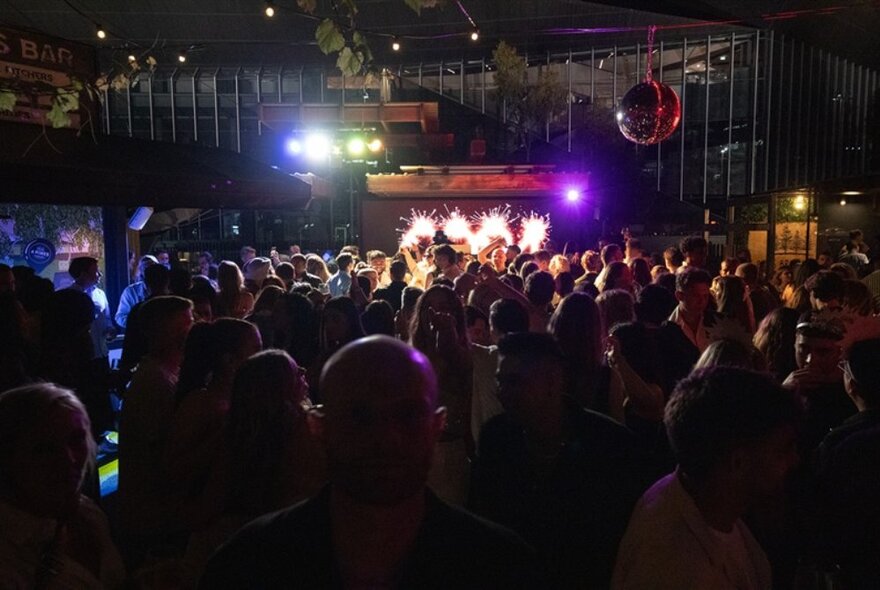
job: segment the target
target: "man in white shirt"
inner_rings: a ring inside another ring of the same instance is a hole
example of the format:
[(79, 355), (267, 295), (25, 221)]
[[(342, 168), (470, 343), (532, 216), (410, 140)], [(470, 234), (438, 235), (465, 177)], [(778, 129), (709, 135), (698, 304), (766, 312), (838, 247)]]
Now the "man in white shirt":
[(69, 272), (74, 281), (70, 288), (84, 293), (90, 296), (95, 308), (95, 314), (90, 330), (90, 334), (93, 344), (92, 359), (106, 359), (108, 355), (107, 337), (112, 335), (113, 327), (107, 298), (105, 293), (97, 285), (101, 275), (98, 266), (98, 260), (91, 257), (79, 257), (72, 260), (69, 267)]
[(701, 353), (709, 346), (710, 338), (707, 329), (714, 325), (717, 314), (709, 309), (711, 277), (706, 271), (698, 268), (685, 268), (676, 277), (676, 298), (680, 303), (670, 316), (669, 321), (679, 326), (686, 337)]
[(145, 300), (147, 296), (147, 290), (146, 285), (143, 280), (143, 273), (146, 268), (154, 264), (158, 264), (158, 260), (153, 255), (144, 255), (139, 262), (138, 276), (140, 280), (127, 286), (122, 292), (115, 317), (115, 321), (121, 328), (125, 329), (131, 309), (137, 304)]
[(670, 443), (678, 462), (677, 470), (658, 481), (639, 499), (619, 548), (612, 584), (612, 589), (766, 589), (772, 587), (770, 565), (764, 552), (740, 518), (758, 503), (781, 493), (786, 475), (797, 464), (796, 429), (799, 410), (797, 399), (766, 376), (733, 367), (715, 367), (697, 372), (679, 383), (666, 408), (664, 420)]
[(378, 280), (378, 284), (377, 288), (384, 288), (391, 284), (390, 274), (387, 268), (387, 256), (382, 250), (372, 250), (367, 253), (367, 259), (368, 263), (377, 274)]
[(339, 270), (331, 276), (328, 282), (328, 288), (329, 292), (332, 297), (347, 296), (351, 285), (351, 279), (350, 270), (353, 260), (351, 254), (345, 253), (341, 253), (336, 258), (336, 262)]

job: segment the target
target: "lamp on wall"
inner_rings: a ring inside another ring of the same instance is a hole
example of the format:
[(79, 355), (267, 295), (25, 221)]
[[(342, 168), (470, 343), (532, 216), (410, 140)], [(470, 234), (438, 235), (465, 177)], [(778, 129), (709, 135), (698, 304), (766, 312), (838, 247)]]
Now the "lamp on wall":
[(151, 207), (148, 206), (138, 207), (127, 223), (130, 230), (141, 231), (149, 220), (155, 210)]

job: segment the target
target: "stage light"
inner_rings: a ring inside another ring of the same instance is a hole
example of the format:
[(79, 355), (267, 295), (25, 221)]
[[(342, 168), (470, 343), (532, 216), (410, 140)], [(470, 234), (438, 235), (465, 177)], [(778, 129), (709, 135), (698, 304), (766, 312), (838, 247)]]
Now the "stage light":
[(475, 42), (479, 40), (479, 30), (475, 28), (470, 34), (470, 39)]
[(274, 17), (275, 13), (275, 10), (273, 6), (271, 1), (267, 1), (266, 4), (264, 12), (266, 16), (270, 18)]
[(363, 139), (358, 137), (354, 137), (349, 140), (347, 144), (347, 150), (349, 155), (352, 156), (359, 157), (363, 155), (367, 147)]
[(579, 189), (574, 188), (566, 190), (566, 200), (570, 202), (577, 202), (581, 200), (582, 195)]
[(297, 139), (290, 139), (286, 141), (285, 147), (288, 154), (293, 155), (300, 155), (302, 152), (302, 143)]
[(318, 133), (314, 133), (306, 137), (304, 147), (305, 154), (311, 161), (321, 161), (325, 159), (329, 156), (331, 147), (331, 142), (328, 136)]
[(178, 61), (181, 63), (185, 63), (187, 59), (185, 51), (181, 51), (178, 55)]
[(396, 38), (393, 38), (391, 47), (393, 51), (398, 52), (396, 51), (400, 51), (401, 47), (399, 40), (395, 37)]
[(100, 25), (96, 25), (96, 34), (98, 38), (102, 40), (106, 39), (107, 35), (106, 31)]
[(376, 137), (369, 142), (367, 146), (370, 151), (374, 153), (379, 152), (383, 148), (383, 144), (381, 140)]

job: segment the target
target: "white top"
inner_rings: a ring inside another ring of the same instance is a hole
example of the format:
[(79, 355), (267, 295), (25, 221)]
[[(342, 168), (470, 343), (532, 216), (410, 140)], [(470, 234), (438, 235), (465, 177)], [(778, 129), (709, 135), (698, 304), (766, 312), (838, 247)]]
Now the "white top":
[(126, 326), (128, 317), (133, 307), (138, 303), (146, 299), (146, 286), (143, 281), (139, 281), (127, 286), (123, 291), (121, 295), (117, 311), (115, 315), (115, 320), (118, 325), (124, 329)]
[(713, 529), (705, 520), (693, 500), (680, 483), (677, 472), (673, 472), (655, 483), (641, 498), (637, 504), (619, 548), (611, 587), (615, 590), (633, 589), (684, 590), (690, 589), (737, 590), (771, 589), (771, 571), (766, 555), (743, 522), (737, 519), (731, 532), (725, 533)]
[(98, 358), (105, 358), (109, 355), (106, 336), (107, 332), (113, 325), (110, 315), (109, 304), (106, 295), (103, 290), (96, 286), (84, 290), (79, 284), (73, 283), (70, 288), (84, 293), (90, 296), (93, 302), (95, 315), (90, 330), (90, 335), (93, 345), (93, 359)]
[(704, 316), (701, 315), (696, 330), (692, 330), (684, 319), (682, 315), (680, 306), (678, 305), (667, 320), (678, 325), (686, 337), (698, 348), (701, 354), (707, 348), (711, 340), (704, 326)]
[(487, 347), (472, 343), (471, 348), (471, 354), (473, 366), (473, 383), (471, 421), (471, 428), (473, 440), (478, 442), (481, 429), (488, 420), (504, 411), (503, 407), (497, 395), (497, 386), (495, 377), (498, 365), (498, 348), (494, 345)]

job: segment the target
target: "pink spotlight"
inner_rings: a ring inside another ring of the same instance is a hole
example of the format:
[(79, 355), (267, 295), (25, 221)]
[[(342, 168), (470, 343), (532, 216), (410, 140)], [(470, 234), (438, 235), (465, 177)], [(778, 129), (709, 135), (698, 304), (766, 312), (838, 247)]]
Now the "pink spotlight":
[(570, 202), (576, 202), (580, 200), (582, 196), (581, 191), (575, 188), (571, 188), (566, 191), (566, 200)]

